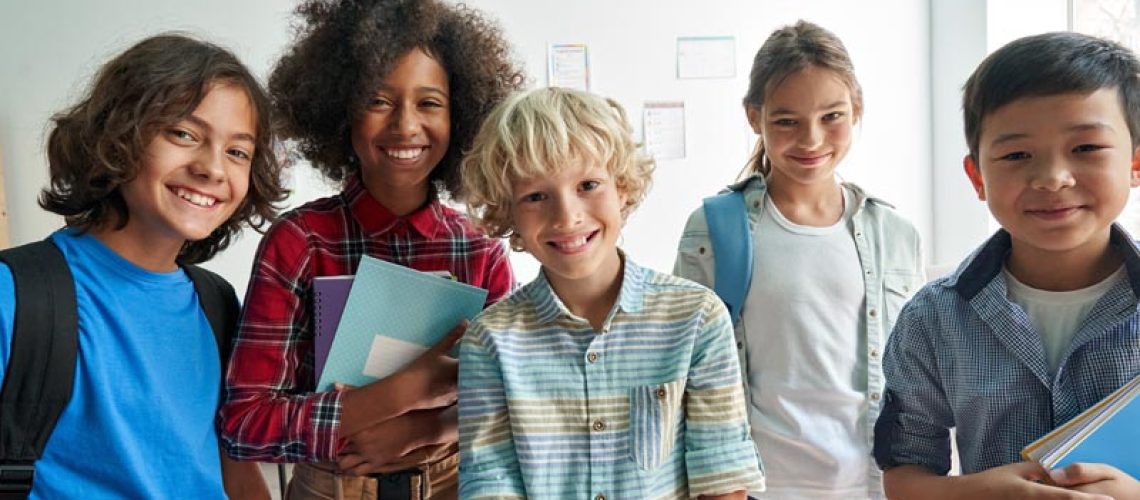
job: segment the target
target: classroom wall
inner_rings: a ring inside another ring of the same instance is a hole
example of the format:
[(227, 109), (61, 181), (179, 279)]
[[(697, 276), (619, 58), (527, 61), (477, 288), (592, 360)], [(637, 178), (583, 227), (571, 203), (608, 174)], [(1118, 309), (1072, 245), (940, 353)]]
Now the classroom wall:
[[(684, 100), (688, 158), (658, 163), (653, 189), (624, 232), (624, 247), (634, 259), (660, 270), (670, 271), (684, 222), (703, 197), (713, 194), (736, 178), (751, 154), (755, 138), (745, 119), (741, 101), (748, 85), (748, 74), (754, 54), (771, 31), (803, 17), (834, 31), (846, 44), (864, 90), (865, 114), (850, 155), (840, 168), (841, 176), (888, 200), (916, 224), (928, 242), (931, 234), (931, 154), (929, 8), (927, 1), (902, 0), (855, 2), (840, 0), (721, 0), (702, 2), (640, 0), (584, 0), (573, 2), (540, 2), (513, 0), (478, 0), (471, 3), (497, 15), (537, 84), (545, 84), (547, 43), (587, 43), (590, 49), (592, 90), (616, 98), (628, 109), (640, 134), (642, 105), (645, 100)], [(736, 37), (736, 78), (711, 80), (676, 80), (676, 36), (731, 36)], [(538, 268), (532, 258), (516, 254), (512, 260), (522, 279), (529, 279)]]
[(962, 161), (968, 150), (964, 135), (962, 112), (962, 87), (979, 62), (991, 52), (1014, 39), (1033, 34), (1067, 29), (1069, 0), (932, 0), (931, 5), (931, 51), (932, 187), (933, 234), (928, 244), (932, 251), (929, 256), (931, 278), (949, 272), (997, 228), (984, 203), (979, 201), (963, 170)]
[[(839, 173), (892, 203), (920, 229), (929, 250), (938, 246), (933, 231), (931, 64), (931, 2), (910, 0), (855, 2), (843, 0), (715, 0), (707, 2), (631, 0), (582, 0), (575, 2), (520, 0), (474, 0), (469, 3), (499, 18), (535, 85), (545, 85), (547, 43), (585, 43), (589, 45), (593, 90), (618, 99), (628, 110), (640, 135), (642, 103), (647, 100), (684, 100), (686, 107), (687, 159), (660, 161), (653, 189), (624, 232), (624, 247), (635, 260), (661, 270), (670, 270), (683, 223), (702, 198), (733, 180), (747, 161), (754, 139), (740, 106), (752, 57), (770, 30), (804, 17), (835, 31), (847, 44), (865, 94), (865, 115), (854, 146)], [(288, 42), (291, 2), (268, 0), (178, 2), (130, 0), (79, 2), (5, 2), (0, 8), (0, 135), (13, 244), (41, 239), (63, 222), (37, 208), (36, 196), (47, 180), (43, 147), (49, 115), (75, 101), (97, 66), (139, 38), (160, 31), (179, 29), (202, 35), (231, 48), (260, 75), (265, 75)], [(736, 78), (709, 80), (676, 80), (676, 36), (730, 35), (736, 37)], [(241, 294), (245, 288), (259, 235), (250, 232), (207, 266), (229, 278)], [(333, 191), (303, 166), (292, 171), (293, 205)], [(512, 257), (521, 280), (529, 280), (538, 268), (530, 258), (517, 254)], [(952, 211), (939, 217), (956, 217)]]

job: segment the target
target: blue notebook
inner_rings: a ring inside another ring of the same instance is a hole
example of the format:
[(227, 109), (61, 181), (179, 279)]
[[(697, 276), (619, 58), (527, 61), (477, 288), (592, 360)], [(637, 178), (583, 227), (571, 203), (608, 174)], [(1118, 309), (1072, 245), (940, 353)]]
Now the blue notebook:
[(1140, 443), (1140, 390), (1140, 375), (1073, 419), (1025, 448), (1022, 452), (1023, 459), (1039, 462), (1047, 470), (1065, 467), (1074, 463), (1103, 463), (1111, 465), (1136, 478), (1140, 478), (1140, 454), (1136, 451)]
[(322, 372), (317, 383), (317, 390), (330, 390), (334, 382), (360, 386), (391, 375), (442, 340), (451, 329), (464, 319), (471, 319), (482, 310), (487, 294), (486, 290), (370, 257), (363, 256), (354, 278)]

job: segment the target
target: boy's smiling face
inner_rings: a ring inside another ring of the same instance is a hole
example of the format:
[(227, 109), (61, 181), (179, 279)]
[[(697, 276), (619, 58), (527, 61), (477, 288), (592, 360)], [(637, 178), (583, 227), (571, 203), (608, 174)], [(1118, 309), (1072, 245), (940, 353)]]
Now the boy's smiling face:
[(1042, 256), (1097, 255), (1107, 246), (1110, 225), (1122, 211), (1127, 201), (1130, 187), (1140, 186), (1140, 162), (1133, 146), (1118, 89), (1106, 88), (1087, 94), (1065, 94), (1023, 97), (997, 109), (985, 116), (982, 122), (977, 163), (967, 155), (965, 162), (966, 171), (980, 199), (986, 201), (992, 214), (1012, 236), (1014, 253), (1020, 248)]
[(606, 167), (589, 160), (576, 160), (556, 173), (512, 181), (512, 217), (516, 241), (542, 264), (547, 278), (555, 289), (574, 283), (594, 285), (607, 284), (616, 277), (622, 265), (617, 250), (617, 241), (624, 223), (621, 211), (628, 197), (615, 185), (613, 177)]
[(135, 178), (119, 188), (129, 212), (129, 222), (117, 235), (154, 245), (156, 249), (179, 248), (186, 240), (203, 240), (233, 215), (244, 200), (248, 190), (256, 136), (255, 115), (249, 96), (241, 86), (216, 82), (189, 116), (178, 123), (158, 131), (145, 149), (142, 167)]

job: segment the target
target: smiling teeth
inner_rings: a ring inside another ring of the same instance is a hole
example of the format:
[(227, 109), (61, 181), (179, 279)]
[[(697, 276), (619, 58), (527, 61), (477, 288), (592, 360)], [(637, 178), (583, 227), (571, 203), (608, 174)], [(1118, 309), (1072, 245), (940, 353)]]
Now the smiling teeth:
[(560, 242), (554, 243), (558, 248), (564, 250), (573, 250), (582, 247), (587, 243), (588, 237), (584, 236), (568, 241), (564, 242)]
[(196, 193), (183, 189), (177, 189), (176, 194), (181, 198), (188, 201), (193, 204), (204, 207), (212, 207), (217, 201), (217, 199), (212, 197)]
[(416, 148), (414, 149), (390, 149), (386, 150), (386, 154), (391, 157), (404, 160), (417, 158), (423, 152), (423, 148)]

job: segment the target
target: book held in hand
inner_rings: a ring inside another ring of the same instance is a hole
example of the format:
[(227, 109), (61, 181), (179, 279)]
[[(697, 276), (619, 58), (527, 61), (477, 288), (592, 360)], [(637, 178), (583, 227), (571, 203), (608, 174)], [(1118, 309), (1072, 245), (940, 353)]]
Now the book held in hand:
[(353, 275), (338, 275), (336, 276), (323, 276), (315, 277), (313, 281), (313, 304), (315, 328), (314, 333), (314, 372), (316, 377), (321, 376), (326, 361), (352, 285)]
[(1047, 470), (1062, 468), (1074, 463), (1104, 463), (1116, 468), (1140, 480), (1140, 375), (1125, 385), (1065, 424), (1027, 446), (1021, 453), (1023, 459), (1040, 463)]
[[(334, 277), (351, 284), (325, 360), (319, 374), (317, 390), (331, 390), (333, 382), (360, 386), (391, 375), (439, 342), (463, 319), (471, 319), (482, 310), (487, 294), (486, 290), (448, 279), (441, 279), (438, 273), (422, 272), (364, 255), (354, 277)], [(320, 344), (326, 337), (320, 328), (331, 323), (332, 304), (322, 304), (326, 297), (316, 288), (314, 300), (318, 311), (324, 306), (329, 313), (318, 312), (315, 348), (319, 364)], [(322, 286), (319, 279), (314, 281), (314, 287)]]

